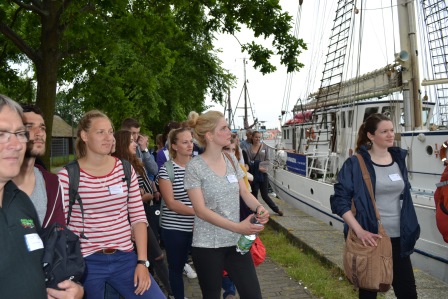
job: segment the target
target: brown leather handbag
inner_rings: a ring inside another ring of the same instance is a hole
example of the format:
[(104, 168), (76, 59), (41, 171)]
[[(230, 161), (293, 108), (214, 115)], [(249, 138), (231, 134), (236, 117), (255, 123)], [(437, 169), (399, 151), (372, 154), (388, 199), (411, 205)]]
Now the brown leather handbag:
[[(392, 247), (390, 238), (382, 226), (380, 216), (376, 206), (371, 180), (364, 161), (361, 155), (357, 154), (364, 180), (369, 191), (379, 225), (378, 226), (378, 233), (382, 238), (376, 240), (378, 246), (365, 246), (350, 227), (349, 229), (344, 250), (343, 262), (345, 274), (354, 287), (379, 292), (385, 292), (389, 290), (392, 284), (393, 274)], [(356, 209), (352, 199), (352, 212), (356, 215)]]

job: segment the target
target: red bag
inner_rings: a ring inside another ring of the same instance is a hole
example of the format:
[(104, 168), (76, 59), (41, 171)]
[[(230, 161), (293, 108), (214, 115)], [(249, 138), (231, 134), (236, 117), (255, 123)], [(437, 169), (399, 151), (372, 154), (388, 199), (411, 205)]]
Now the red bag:
[[(257, 234), (257, 236), (252, 245), (250, 249), (250, 251), (255, 267), (262, 263), (265, 260), (266, 256), (266, 249), (259, 236)], [(223, 270), (223, 277), (228, 276), (227, 270)]]
[(448, 167), (447, 165), (440, 179), (440, 183), (436, 184), (437, 188), (434, 196), (436, 211), (436, 222), (438, 229), (443, 237), (444, 241), (448, 243)]
[(254, 263), (255, 266), (258, 266), (260, 264), (265, 260), (266, 256), (266, 249), (259, 236), (257, 236), (250, 249), (250, 252), (252, 256)]

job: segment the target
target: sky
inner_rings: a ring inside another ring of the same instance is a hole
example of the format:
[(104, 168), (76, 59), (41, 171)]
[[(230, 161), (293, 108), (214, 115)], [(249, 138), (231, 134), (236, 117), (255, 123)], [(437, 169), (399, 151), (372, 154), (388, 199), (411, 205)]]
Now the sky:
[[(308, 51), (304, 51), (299, 57), (299, 61), (307, 66), (299, 72), (288, 75), (285, 67), (281, 66), (277, 55), (270, 61), (277, 66), (277, 71), (263, 76), (260, 72), (252, 67), (253, 63), (249, 60), (246, 65), (246, 74), (248, 91), (250, 102), (256, 118), (268, 128), (280, 128), (279, 116), (282, 110), (288, 111), (282, 122), (292, 118), (291, 110), (299, 97), (303, 99), (310, 93), (317, 91), (322, 74), (323, 57), (327, 51), (330, 30), (337, 5), (336, 0), (305, 0), (300, 10), (298, 0), (279, 0), (283, 10), (288, 12), (293, 18), (294, 23), (291, 33), (294, 33), (294, 26), (299, 26), (299, 32), (298, 37), (303, 39), (308, 46)], [(376, 22), (382, 22), (386, 19), (391, 19), (388, 8), (381, 10), (376, 8), (383, 7), (390, 7), (390, 0), (378, 0), (370, 10), (366, 10), (365, 27), (371, 32), (366, 34), (376, 47), (367, 50), (377, 52), (380, 58), (377, 66), (368, 65), (377, 61), (372, 60), (362, 67), (368, 71), (384, 66), (393, 59), (394, 43), (384, 40), (383, 26), (376, 26)], [(216, 48), (221, 48), (222, 52), (218, 55), (223, 62), (223, 66), (237, 77), (237, 85), (232, 89), (230, 94), (233, 112), (239, 101), (238, 107), (243, 107), (244, 102), (242, 92), (244, 80), (244, 68), (243, 59), (249, 56), (241, 53), (240, 46), (235, 37), (227, 35), (219, 35), (215, 44)], [(242, 44), (254, 40), (253, 34), (247, 29), (236, 35)], [(235, 128), (243, 128), (243, 109), (236, 109), (235, 120)], [(207, 100), (207, 104), (213, 106), (209, 109), (224, 112), (224, 107)], [(269, 41), (261, 41), (264, 45), (269, 46)], [(250, 125), (254, 121), (250, 115), (249, 121)], [(299, 22), (296, 17), (301, 10)], [(323, 33), (319, 33), (322, 28), (326, 28)], [(390, 33), (388, 38), (393, 38)]]

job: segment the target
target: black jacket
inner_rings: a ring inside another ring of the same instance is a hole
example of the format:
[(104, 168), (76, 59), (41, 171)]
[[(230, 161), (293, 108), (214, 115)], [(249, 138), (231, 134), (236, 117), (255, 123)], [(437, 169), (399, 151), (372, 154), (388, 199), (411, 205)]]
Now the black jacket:
[[(41, 238), (36, 234), (40, 231), (40, 226), (38, 216), (33, 204), (27, 195), (23, 192), (10, 180), (4, 187), (3, 201), (0, 210), (0, 298), (16, 299), (31, 298), (42, 299), (47, 298), (42, 267), (42, 262), (43, 246), (36, 245)], [(33, 239), (38, 241), (32, 245)]]

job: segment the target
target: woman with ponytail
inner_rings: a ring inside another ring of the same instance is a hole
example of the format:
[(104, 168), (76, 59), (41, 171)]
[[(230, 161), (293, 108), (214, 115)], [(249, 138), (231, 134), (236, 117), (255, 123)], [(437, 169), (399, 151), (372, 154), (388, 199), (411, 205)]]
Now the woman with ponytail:
[[(392, 121), (384, 115), (375, 113), (368, 117), (359, 129), (356, 150), (363, 158), (371, 178), (377, 208), (379, 212), (383, 226), (392, 242), (393, 267), (393, 288), (397, 298), (417, 298), (415, 280), (410, 257), (420, 233), (420, 229), (410, 193), (410, 186), (405, 160), (407, 154), (406, 150), (394, 146), (395, 134)], [(378, 223), (372, 201), (362, 175), (361, 167), (355, 154), (346, 160), (338, 175), (338, 182), (334, 187), (334, 195), (330, 198), (332, 211), (344, 219), (345, 223), (345, 236), (350, 227), (365, 246), (377, 246), (376, 240), (381, 237), (378, 233)], [(377, 298), (377, 293), (359, 288), (359, 298)], [(356, 208), (356, 217), (351, 211), (352, 199)]]

